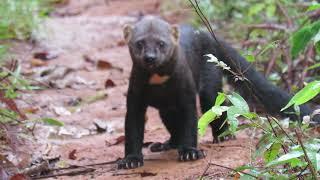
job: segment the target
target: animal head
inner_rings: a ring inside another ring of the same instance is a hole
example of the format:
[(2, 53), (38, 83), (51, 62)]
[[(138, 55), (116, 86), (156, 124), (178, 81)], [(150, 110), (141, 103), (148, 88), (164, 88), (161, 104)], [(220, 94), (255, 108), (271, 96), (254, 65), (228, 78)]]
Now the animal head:
[(151, 71), (155, 70), (166, 63), (171, 60), (178, 43), (179, 35), (179, 31), (177, 25), (171, 25), (165, 21), (159, 18), (151, 16), (146, 16), (134, 25), (126, 25), (123, 31), (125, 40), (128, 44), (130, 52), (133, 62)]

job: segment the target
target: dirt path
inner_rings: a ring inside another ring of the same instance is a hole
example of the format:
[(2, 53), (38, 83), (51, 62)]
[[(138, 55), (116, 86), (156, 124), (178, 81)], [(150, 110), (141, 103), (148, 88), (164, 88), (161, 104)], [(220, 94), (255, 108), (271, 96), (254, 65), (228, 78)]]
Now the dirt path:
[[(60, 167), (70, 164), (83, 165), (115, 160), (123, 155), (124, 145), (121, 140), (124, 133), (123, 126), (125, 113), (126, 93), (131, 65), (131, 62), (128, 51), (122, 40), (122, 26), (126, 23), (134, 22), (141, 13), (159, 13), (160, 1), (150, 0), (89, 0), (70, 0), (69, 4), (56, 10), (53, 17), (47, 20), (42, 30), (35, 35), (37, 42), (35, 48), (28, 44), (17, 45), (17, 50), (23, 60), (23, 72), (37, 78), (44, 83), (57, 84), (58, 88), (36, 91), (32, 94), (25, 95), (21, 98), (29, 104), (20, 103), (21, 107), (37, 109), (36, 113), (27, 115), (32, 118), (45, 117), (54, 117), (66, 123), (62, 128), (54, 128), (50, 126), (38, 126), (35, 131), (37, 141), (24, 152), (34, 152), (33, 156), (40, 156), (45, 153), (50, 156), (61, 155)], [(128, 171), (116, 170), (115, 165), (107, 165), (97, 168), (95, 172), (73, 177), (61, 177), (57, 179), (123, 179), (127, 178), (138, 179), (144, 178), (157, 179), (195, 179), (201, 175), (209, 161), (232, 168), (249, 162), (251, 145), (250, 140), (245, 133), (239, 133), (237, 140), (215, 145), (209, 143), (211, 139), (209, 132), (207, 135), (199, 140), (201, 148), (206, 150), (208, 157), (204, 160), (186, 163), (177, 162), (177, 156), (175, 151), (160, 153), (151, 153), (145, 148), (144, 152), (146, 161), (144, 167)], [(148, 109), (148, 120), (145, 132), (145, 142), (154, 142), (167, 140), (168, 135), (160, 121), (157, 111)], [(46, 61), (45, 66), (35, 67), (37, 61), (32, 58), (33, 52), (47, 52), (56, 58)], [(213, 179), (228, 176), (228, 170), (218, 167), (212, 167), (207, 171)], [(107, 132), (99, 132), (94, 124), (96, 122), (103, 129)], [(51, 70), (42, 70), (46, 68)]]

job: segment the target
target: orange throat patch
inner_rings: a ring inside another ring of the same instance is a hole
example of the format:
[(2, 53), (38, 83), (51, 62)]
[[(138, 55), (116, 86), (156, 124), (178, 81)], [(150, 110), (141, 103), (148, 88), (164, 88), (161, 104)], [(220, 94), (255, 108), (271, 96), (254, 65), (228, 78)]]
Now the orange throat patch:
[(154, 85), (160, 85), (166, 82), (171, 77), (167, 75), (161, 76), (160, 75), (155, 73), (156, 74), (152, 74), (149, 80), (149, 84)]

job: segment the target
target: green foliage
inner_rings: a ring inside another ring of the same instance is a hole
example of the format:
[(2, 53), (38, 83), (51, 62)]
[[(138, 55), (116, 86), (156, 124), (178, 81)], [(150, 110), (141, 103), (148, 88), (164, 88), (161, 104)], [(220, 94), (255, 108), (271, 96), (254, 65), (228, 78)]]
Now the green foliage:
[(220, 92), (216, 99), (214, 106), (209, 110), (203, 114), (201, 118), (200, 118), (198, 122), (198, 127), (199, 133), (202, 137), (204, 135), (209, 124), (216, 119), (221, 116), (223, 112), (227, 110), (225, 107), (220, 105), (225, 101), (225, 94), (221, 93)]
[(64, 123), (58, 120), (51, 118), (43, 118), (42, 121), (47, 124), (53, 126), (60, 126), (58, 127), (64, 126)]
[[(217, 119), (221, 116), (223, 112), (226, 112), (230, 129), (229, 129), (228, 133), (234, 134), (237, 130), (238, 126), (239, 123), (237, 117), (242, 116), (250, 118), (250, 119), (255, 117), (254, 113), (249, 112), (249, 107), (245, 100), (238, 94), (234, 92), (230, 95), (227, 95), (223, 93), (219, 93), (218, 97), (217, 97), (214, 105), (212, 108), (202, 115), (198, 122), (198, 128), (200, 136), (204, 135), (209, 124), (213, 121)], [(221, 104), (225, 102), (226, 97), (232, 104), (232, 106), (221, 106)]]
[(320, 21), (317, 21), (311, 24), (305, 25), (292, 35), (291, 42), (291, 53), (292, 57), (297, 57), (298, 54), (306, 48), (308, 43), (317, 35), (320, 30)]
[[(320, 139), (310, 136), (304, 136), (302, 141), (300, 135), (307, 134), (310, 130), (307, 125), (301, 128), (298, 123), (290, 121), (290, 126), (285, 125), (274, 118), (267, 117), (267, 118), (257, 116), (255, 113), (251, 113), (247, 104), (239, 94), (233, 93), (231, 95), (227, 95), (220, 93), (216, 101), (222, 103), (226, 100), (221, 97), (226, 97), (231, 102), (232, 106), (226, 106), (225, 110), (227, 111), (227, 123), (230, 123), (229, 131), (223, 134), (233, 133), (240, 130), (249, 128), (257, 133), (262, 131), (263, 133), (257, 145), (257, 149), (254, 154), (252, 161), (252, 163), (241, 166), (235, 169), (241, 174), (241, 179), (252, 179), (252, 176), (265, 179), (296, 179), (301, 176), (306, 179), (314, 178), (314, 177), (309, 169), (312, 168), (319, 173), (320, 169)], [(319, 81), (315, 81), (310, 83), (304, 88), (299, 91), (290, 101), (286, 107), (290, 104), (301, 105), (314, 97), (319, 91)], [(207, 122), (206, 124), (201, 124), (201, 128), (206, 129), (202, 126), (208, 125), (212, 118), (216, 118), (219, 117), (217, 111), (209, 110), (214, 116), (201, 117), (199, 123)], [(238, 126), (238, 117), (241, 116), (246, 118), (250, 123), (244, 125)], [(262, 158), (263, 162), (257, 168), (256, 160)], [(241, 172), (246, 170), (251, 176), (241, 173)], [(312, 163), (309, 166), (307, 159)], [(297, 135), (298, 131), (301, 132), (299, 136)], [(199, 129), (200, 134), (204, 134)]]
[(310, 83), (297, 93), (293, 96), (293, 97), (283, 109), (280, 110), (282, 111), (288, 108), (293, 105), (298, 106), (307, 102), (316, 96), (320, 93), (320, 81), (314, 81)]
[(44, 5), (46, 1), (36, 0), (2, 0), (0, 4), (0, 40), (13, 39), (17, 39), (24, 40), (30, 38), (31, 33), (37, 26), (47, 10), (43, 5)]
[[(11, 40), (17, 39), (20, 40), (26, 40), (30, 39), (33, 32), (38, 26), (41, 20), (48, 11), (47, 4), (52, 0), (1, 0), (0, 5), (0, 61), (0, 80), (0, 97), (2, 105), (0, 109), (0, 124), (11, 125), (26, 125), (31, 121), (26, 119), (25, 115), (18, 108), (14, 100), (20, 96), (21, 90), (31, 90), (37, 88), (30, 85), (28, 81), (21, 75), (21, 67), (18, 61), (13, 60), (9, 62), (8, 60), (11, 55), (7, 51), (7, 47), (9, 47)], [(18, 135), (20, 134), (10, 133), (10, 136), (3, 136), (7, 133), (5, 129), (0, 129), (0, 141), (6, 140), (7, 144), (13, 143)], [(47, 118), (42, 121), (51, 125), (60, 126), (64, 124), (54, 119)], [(25, 133), (22, 130), (18, 133)]]

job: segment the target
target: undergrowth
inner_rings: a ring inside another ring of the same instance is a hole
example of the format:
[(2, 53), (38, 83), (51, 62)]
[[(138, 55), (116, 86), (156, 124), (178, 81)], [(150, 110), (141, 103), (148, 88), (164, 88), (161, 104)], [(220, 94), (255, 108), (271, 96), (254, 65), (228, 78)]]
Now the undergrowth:
[[(228, 94), (220, 93), (211, 109), (202, 115), (199, 121), (198, 126), (200, 135), (204, 134), (209, 123), (220, 117), (224, 113), (228, 114), (226, 121), (229, 125), (229, 130), (221, 135), (235, 134), (238, 130), (249, 129), (253, 134), (260, 135), (256, 150), (253, 154), (251, 163), (246, 164), (234, 169), (237, 175), (241, 179), (318, 179), (320, 176), (320, 144), (319, 133), (311, 117), (320, 112), (317, 109), (312, 115), (290, 121), (288, 119), (282, 120), (269, 116), (262, 116), (250, 111), (249, 107), (245, 100), (237, 93)], [(244, 21), (249, 23), (257, 22), (261, 23), (264, 17), (273, 22), (280, 22), (284, 20), (293, 20), (289, 17), (274, 17), (279, 11), (298, 14), (304, 11), (304, 13), (292, 22), (292, 27), (286, 26), (289, 29), (282, 32), (275, 32), (268, 35), (266, 33), (271, 31), (265, 29), (251, 30), (248, 37), (250, 40), (263, 37), (266, 42), (266, 46), (260, 50), (258, 54), (248, 54), (247, 60), (252, 63), (264, 56), (268, 60), (266, 64), (271, 62), (275, 52), (277, 56), (274, 61), (284, 68), (281, 70), (287, 76), (281, 80), (292, 82), (287, 85), (294, 89), (296, 79), (292, 77), (293, 70), (299, 62), (306, 59), (314, 63), (308, 67), (308, 63), (305, 64), (306, 70), (296, 72), (306, 75), (298, 80), (303, 82), (299, 85), (303, 88), (295, 94), (285, 107), (281, 111), (293, 106), (298, 118), (299, 116), (299, 106), (316, 98), (320, 91), (320, 83), (316, 72), (308, 74), (307, 71), (315, 69), (319, 67), (320, 34), (320, 21), (313, 18), (310, 14), (315, 11), (319, 11), (320, 4), (310, 3), (306, 6), (300, 9), (293, 5), (300, 2), (288, 0), (276, 1), (271, 0), (261, 2), (250, 0), (239, 4), (245, 5), (247, 3), (252, 2), (245, 12), (239, 13), (246, 17)], [(214, 13), (212, 14), (226, 13), (232, 11), (232, 15), (218, 16), (224, 18), (229, 18), (235, 16), (234, 11), (241, 11), (241, 6), (225, 11), (221, 10), (228, 8), (223, 6), (215, 12), (207, 11), (211, 8), (208, 4), (203, 12)], [(214, 56), (209, 54), (210, 61), (223, 69), (229, 69), (228, 67), (222, 66), (219, 60)], [(229, 101), (230, 106), (222, 106), (224, 101)], [(223, 5), (228, 6), (233, 6), (238, 5), (238, 3), (228, 5), (228, 1)], [(239, 124), (239, 117), (243, 118), (245, 123)], [(220, 3), (216, 1), (203, 1), (206, 3)], [(200, 11), (203, 6), (199, 6), (197, 10)], [(251, 50), (259, 49), (259, 46), (257, 46)], [(281, 58), (279, 63), (277, 59), (279, 55)], [(277, 68), (274, 64), (271, 68)], [(265, 14), (259, 12), (263, 10)]]

